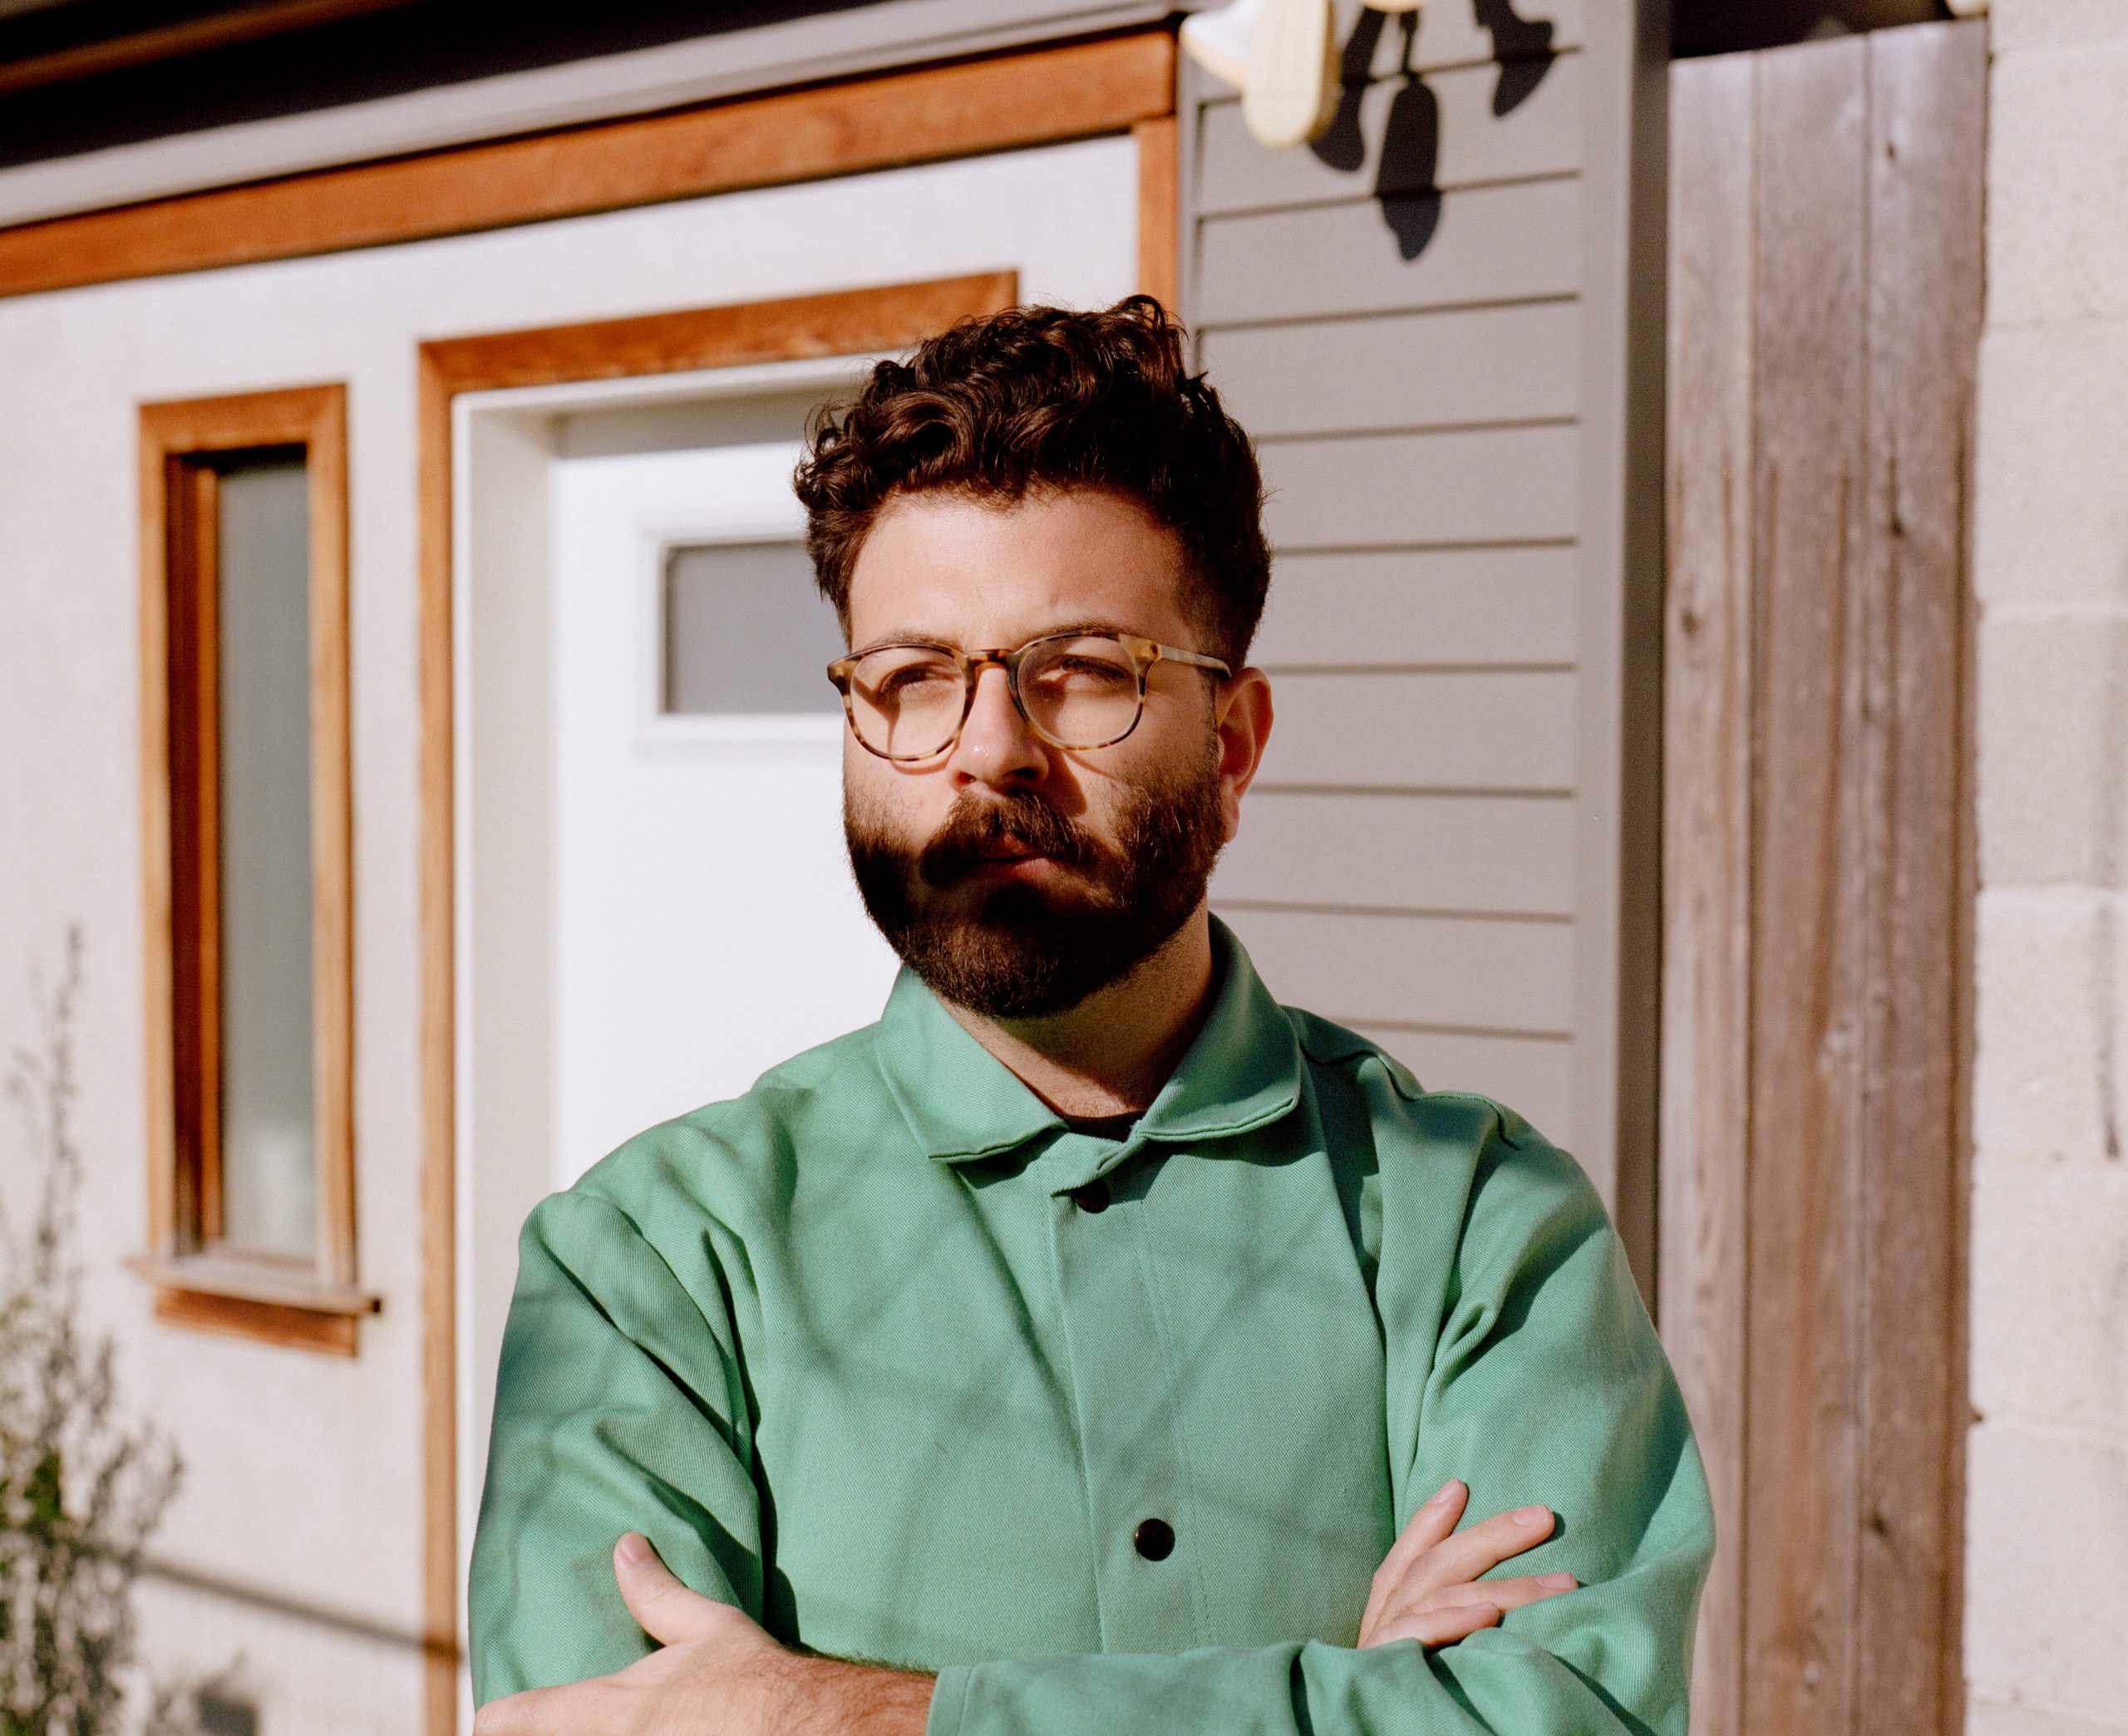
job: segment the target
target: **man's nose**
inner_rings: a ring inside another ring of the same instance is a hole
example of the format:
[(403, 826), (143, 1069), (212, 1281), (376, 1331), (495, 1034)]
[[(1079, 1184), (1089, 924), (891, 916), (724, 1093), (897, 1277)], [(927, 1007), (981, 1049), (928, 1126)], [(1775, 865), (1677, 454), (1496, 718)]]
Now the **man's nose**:
[(988, 784), (1037, 781), (1047, 769), (1047, 750), (1012, 701), (1004, 669), (992, 663), (977, 671), (971, 706), (948, 766), (958, 775)]

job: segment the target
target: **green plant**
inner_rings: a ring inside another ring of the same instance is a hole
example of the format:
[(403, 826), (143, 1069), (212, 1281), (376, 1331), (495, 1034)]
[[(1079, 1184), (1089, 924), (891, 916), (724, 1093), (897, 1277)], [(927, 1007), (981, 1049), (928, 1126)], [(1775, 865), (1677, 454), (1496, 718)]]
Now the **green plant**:
[[(79, 926), (68, 927), (58, 981), (48, 991), (33, 978), (37, 1041), (15, 1051), (4, 1089), (23, 1119), (33, 1211), (19, 1232), (0, 1208), (0, 1736), (114, 1736), (121, 1729), (135, 1638), (132, 1592), (145, 1544), (176, 1491), (182, 1468), (175, 1447), (150, 1424), (123, 1419), (116, 1399), (112, 1339), (84, 1332), (78, 1323), (81, 1273), (72, 1246), (82, 1163), (71, 1120), (78, 1090), (73, 1045), (84, 949)], [(172, 1736), (192, 1727), (183, 1689), (150, 1684), (140, 1727), (154, 1736)]]

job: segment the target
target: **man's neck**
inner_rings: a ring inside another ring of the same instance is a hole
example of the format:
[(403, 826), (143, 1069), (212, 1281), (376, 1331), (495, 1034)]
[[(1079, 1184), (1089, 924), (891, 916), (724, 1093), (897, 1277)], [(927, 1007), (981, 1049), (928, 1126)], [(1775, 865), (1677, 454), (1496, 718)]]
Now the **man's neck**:
[(1135, 1112), (1148, 1106), (1186, 1051), (1209, 1011), (1214, 989), (1209, 917), (1201, 905), (1176, 934), (1130, 973), (1065, 1013), (1037, 1019), (995, 1020), (949, 1002), (943, 1003), (958, 1022), (1051, 1107), (1068, 1118), (1099, 1118)]

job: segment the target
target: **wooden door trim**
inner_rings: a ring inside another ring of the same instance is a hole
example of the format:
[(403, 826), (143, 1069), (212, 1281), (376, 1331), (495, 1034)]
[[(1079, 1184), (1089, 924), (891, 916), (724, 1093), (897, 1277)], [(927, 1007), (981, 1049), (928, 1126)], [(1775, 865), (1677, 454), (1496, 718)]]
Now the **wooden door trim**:
[(857, 79), (308, 174), (0, 229), (0, 297), (381, 245), (1135, 129), (1174, 115), (1175, 37), (1157, 28)]
[(458, 1624), (456, 1459), (456, 1119), (454, 659), (452, 633), (452, 405), (459, 394), (901, 349), (961, 318), (1012, 307), (1018, 298), (1017, 273), (1004, 272), (427, 342), (419, 351), (418, 416), (422, 1156), (421, 1170), (422, 1307), (424, 1701), (427, 1736), (452, 1736), (457, 1709)]

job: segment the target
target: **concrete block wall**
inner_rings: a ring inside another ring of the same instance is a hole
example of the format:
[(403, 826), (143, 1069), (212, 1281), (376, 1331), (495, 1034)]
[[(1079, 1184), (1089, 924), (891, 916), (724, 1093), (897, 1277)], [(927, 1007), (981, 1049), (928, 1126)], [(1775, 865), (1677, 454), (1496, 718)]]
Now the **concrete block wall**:
[(2128, 4), (2122, 0), (1993, 0), (1988, 186), (1988, 298), (1980, 373), (1974, 558), (1978, 602), (1978, 912), (1971, 1290), (1973, 1425), (1968, 1445), (1964, 1638), (1970, 1736), (2121, 1736), (2128, 1731)]

